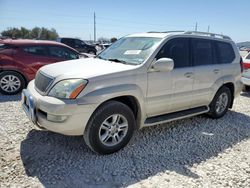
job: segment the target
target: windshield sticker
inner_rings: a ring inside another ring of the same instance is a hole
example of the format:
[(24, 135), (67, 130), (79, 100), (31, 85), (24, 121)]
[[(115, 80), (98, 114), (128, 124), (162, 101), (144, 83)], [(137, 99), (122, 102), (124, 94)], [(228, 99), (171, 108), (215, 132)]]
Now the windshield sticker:
[(129, 50), (125, 51), (124, 55), (137, 55), (141, 53), (141, 50)]

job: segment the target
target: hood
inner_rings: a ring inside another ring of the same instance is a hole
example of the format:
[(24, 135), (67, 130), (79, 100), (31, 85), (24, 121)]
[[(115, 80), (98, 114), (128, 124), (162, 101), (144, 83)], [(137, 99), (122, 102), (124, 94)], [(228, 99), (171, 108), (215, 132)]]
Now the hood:
[(61, 62), (48, 65), (44, 66), (39, 70), (50, 76), (55, 77), (61, 76), (71, 78), (83, 78), (87, 79), (93, 77), (114, 73), (135, 69), (138, 66), (130, 65), (108, 61), (95, 58), (86, 58), (84, 59), (80, 59)]

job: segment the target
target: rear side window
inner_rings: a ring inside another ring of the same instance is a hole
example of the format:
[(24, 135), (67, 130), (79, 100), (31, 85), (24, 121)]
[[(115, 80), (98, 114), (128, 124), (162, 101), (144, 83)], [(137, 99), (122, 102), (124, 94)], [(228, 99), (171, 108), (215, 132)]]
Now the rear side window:
[(170, 58), (174, 60), (174, 68), (179, 68), (186, 67), (190, 66), (189, 45), (189, 39), (185, 38), (177, 38), (169, 41), (165, 44), (159, 52), (156, 57), (156, 59), (165, 58)]
[(75, 46), (84, 46), (85, 44), (83, 41), (79, 40), (75, 40)]
[(49, 51), (49, 55), (56, 58), (69, 59), (76, 59), (78, 58), (78, 54), (72, 51), (62, 47), (55, 47), (57, 46), (53, 47), (50, 46), (48, 47)]
[(34, 55), (45, 56), (47, 56), (47, 52), (46, 47), (42, 46), (26, 46), (28, 47), (23, 47), (23, 50), (27, 53)]
[(192, 44), (193, 58), (193, 62), (194, 66), (207, 65), (213, 64), (214, 60), (213, 51), (213, 44), (210, 40), (200, 39), (192, 39)]
[(0, 51), (6, 49), (6, 45), (4, 44), (0, 44)]
[(217, 53), (218, 59), (219, 64), (227, 64), (232, 63), (232, 62), (235, 58), (235, 56), (234, 51), (232, 47), (229, 43), (223, 42), (216, 42), (217, 49)]
[(12, 47), (10, 45), (4, 44), (0, 44), (0, 51), (7, 49), (10, 49)]

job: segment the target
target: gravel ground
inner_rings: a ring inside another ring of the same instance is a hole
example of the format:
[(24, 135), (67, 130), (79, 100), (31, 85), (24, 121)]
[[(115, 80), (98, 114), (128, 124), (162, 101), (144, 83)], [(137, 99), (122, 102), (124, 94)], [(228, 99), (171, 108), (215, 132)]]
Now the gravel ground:
[(235, 101), (234, 108), (221, 119), (213, 120), (203, 116), (168, 123), (164, 126), (157, 126), (137, 131), (128, 146), (117, 153), (106, 156), (101, 156), (92, 152), (83, 143), (82, 137), (69, 137), (37, 129), (29, 122), (20, 106), (20, 95), (8, 97), (0, 95), (0, 187), (122, 187), (235, 187), (250, 187), (250, 94), (244, 93)]

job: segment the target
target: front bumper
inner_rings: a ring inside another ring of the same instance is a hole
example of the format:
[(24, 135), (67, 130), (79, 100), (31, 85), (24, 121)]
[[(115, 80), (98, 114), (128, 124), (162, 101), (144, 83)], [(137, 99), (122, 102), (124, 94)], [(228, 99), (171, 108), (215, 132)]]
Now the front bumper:
[[(94, 111), (98, 105), (96, 104), (84, 104), (78, 105), (77, 100), (63, 100), (52, 97), (46, 96), (41, 95), (35, 90), (34, 81), (31, 81), (26, 89), (23, 90), (22, 95), (22, 106), (25, 112), (31, 121), (36, 125), (41, 128), (47, 129), (48, 130), (66, 135), (83, 135), (86, 126), (89, 119)], [(55, 120), (51, 120), (51, 117), (56, 117)]]

